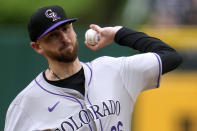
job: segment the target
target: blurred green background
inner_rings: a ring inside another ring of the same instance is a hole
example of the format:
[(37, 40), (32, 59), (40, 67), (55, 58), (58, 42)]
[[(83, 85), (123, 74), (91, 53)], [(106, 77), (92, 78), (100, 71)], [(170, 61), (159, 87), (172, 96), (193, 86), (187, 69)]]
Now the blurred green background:
[[(30, 16), (37, 8), (48, 5), (60, 5), (65, 9), (69, 18), (77, 17), (79, 20), (73, 24), (79, 40), (79, 59), (84, 62), (89, 61), (97, 57), (105, 55), (118, 57), (119, 56), (128, 56), (137, 53), (137, 51), (123, 47), (121, 47), (114, 43), (96, 52), (89, 49), (84, 45), (84, 37), (85, 31), (89, 28), (89, 24), (98, 24), (103, 27), (108, 26), (122, 25), (136, 30), (143, 31), (159, 38), (166, 42), (176, 49), (177, 49), (184, 59), (184, 63), (175, 71), (175, 75), (172, 79), (176, 77), (176, 73), (182, 72), (182, 77), (186, 73), (193, 72), (192, 78), (196, 76), (197, 66), (197, 38), (196, 40), (197, 34), (197, 4), (196, 0), (168, 0), (164, 1), (160, 0), (96, 0), (85, 0), (81, 1), (77, 0), (33, 0), (23, 0), (17, 1), (11, 0), (1, 1), (0, 2), (0, 10), (1, 14), (0, 21), (0, 53), (1, 65), (0, 63), (1, 70), (0, 77), (1, 83), (0, 101), (1, 99), (0, 114), (0, 129), (4, 129), (5, 116), (9, 105), (16, 95), (29, 84), (29, 82), (41, 72), (47, 68), (47, 62), (42, 56), (35, 53), (29, 44), (30, 41), (28, 35), (27, 28), (27, 24)], [(192, 86), (196, 86), (196, 78), (193, 79)], [(189, 82), (188, 80), (184, 82)]]

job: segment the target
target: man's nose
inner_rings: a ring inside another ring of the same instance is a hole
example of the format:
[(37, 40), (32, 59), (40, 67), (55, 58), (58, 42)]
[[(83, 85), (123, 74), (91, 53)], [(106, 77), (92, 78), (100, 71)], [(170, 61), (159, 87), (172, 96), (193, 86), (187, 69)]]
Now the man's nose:
[(60, 31), (60, 37), (61, 41), (65, 42), (69, 42), (69, 39), (68, 34), (64, 33), (66, 32)]

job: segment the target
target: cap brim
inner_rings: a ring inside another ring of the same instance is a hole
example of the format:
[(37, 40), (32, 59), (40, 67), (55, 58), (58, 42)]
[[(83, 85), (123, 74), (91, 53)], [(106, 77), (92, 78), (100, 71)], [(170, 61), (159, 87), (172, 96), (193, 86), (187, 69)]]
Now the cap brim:
[(77, 18), (72, 18), (74, 19), (69, 19), (61, 21), (58, 22), (47, 29), (44, 33), (40, 35), (37, 39), (38, 40), (49, 32), (51, 31), (60, 25), (64, 23), (71, 23), (77, 20)]

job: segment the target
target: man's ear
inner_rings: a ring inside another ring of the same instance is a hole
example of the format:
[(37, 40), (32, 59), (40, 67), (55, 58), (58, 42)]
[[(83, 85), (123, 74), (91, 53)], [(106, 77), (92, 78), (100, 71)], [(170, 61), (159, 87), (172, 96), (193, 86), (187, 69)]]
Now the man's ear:
[(42, 49), (39, 42), (30, 42), (31, 47), (38, 53), (40, 54), (44, 53), (42, 51)]

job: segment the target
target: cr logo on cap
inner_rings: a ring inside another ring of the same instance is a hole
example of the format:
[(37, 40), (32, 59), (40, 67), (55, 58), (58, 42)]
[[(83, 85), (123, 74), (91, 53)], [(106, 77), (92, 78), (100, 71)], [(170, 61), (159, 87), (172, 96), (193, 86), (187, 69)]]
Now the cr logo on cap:
[(61, 18), (59, 17), (58, 17), (56, 12), (54, 12), (50, 9), (48, 9), (47, 11), (46, 9), (45, 16), (48, 18), (52, 18), (54, 22), (55, 21), (59, 19)]

